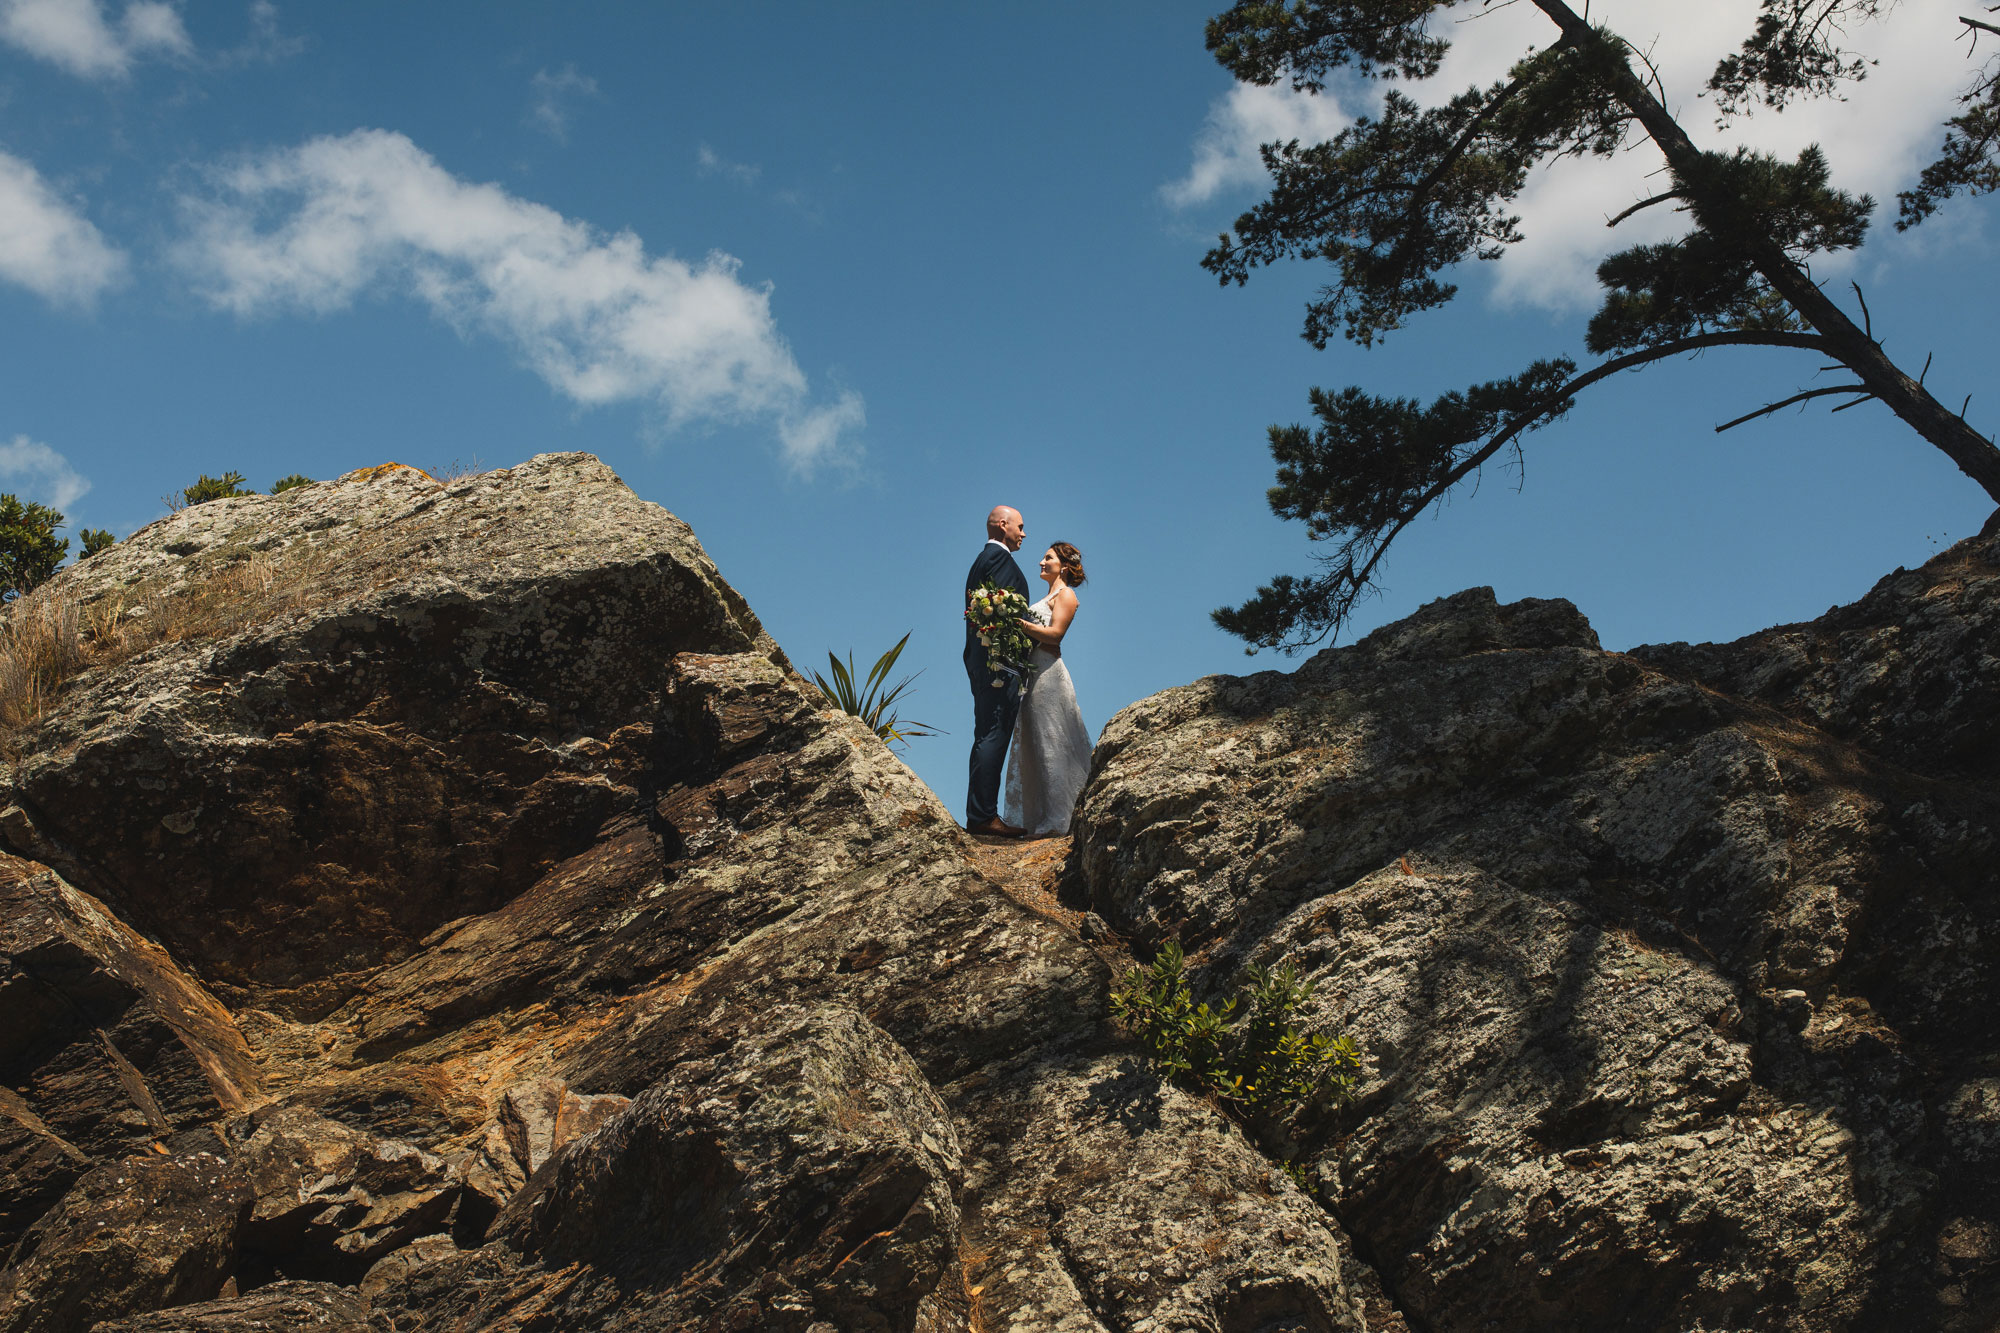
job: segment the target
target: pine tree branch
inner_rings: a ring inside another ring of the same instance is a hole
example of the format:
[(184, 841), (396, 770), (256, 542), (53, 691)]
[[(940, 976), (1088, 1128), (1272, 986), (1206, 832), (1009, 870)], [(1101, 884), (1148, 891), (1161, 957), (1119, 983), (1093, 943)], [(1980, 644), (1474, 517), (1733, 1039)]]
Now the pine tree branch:
[[(1775, 412), (1785, 407), (1817, 397), (1835, 394), (1858, 393), (1865, 400), (1874, 396), (1864, 385), (1854, 384), (1816, 388), (1767, 405), (1745, 415), (1715, 427), (1715, 433), (1721, 433), (1734, 427)], [(1857, 404), (1851, 402), (1833, 410), (1838, 411)]]
[[(1751, 234), (1732, 238), (1770, 286), (1821, 337), (1820, 345), (1865, 383), (1890, 410), (1941, 451), (1992, 498), (2000, 502), (2000, 449), (1956, 416), (1888, 357), (1885, 351), (1814, 283), (1809, 274), (1771, 237)], [(1638, 121), (1663, 154), (1678, 181), (1690, 191), (1690, 202), (1706, 225), (1714, 225), (1711, 219), (1727, 219), (1740, 210), (1740, 201), (1717, 195), (1702, 196), (1703, 155), (1674, 117), (1633, 72), (1620, 52), (1609, 48), (1564, 0), (1533, 0), (1566, 37), (1597, 42), (1616, 97)]]
[(1470, 454), (1410, 505), (1376, 544), (1363, 566), (1347, 578), (1351, 588), (1363, 587), (1395, 538), (1423, 512), (1527, 429), (1556, 410), (1583, 389), (1617, 373), (1663, 359), (1720, 346), (1737, 345), (1773, 346), (1825, 351), (1825, 339), (1817, 335), (1786, 332), (1727, 331), (1697, 335), (1642, 349), (1607, 361), (1573, 378), (1532, 410), (1517, 417), (1474, 453)]
[(1607, 228), (1613, 228), (1623, 221), (1644, 209), (1668, 200), (1684, 197), (1682, 192), (1677, 188), (1653, 196), (1632, 205), (1607, 221)]

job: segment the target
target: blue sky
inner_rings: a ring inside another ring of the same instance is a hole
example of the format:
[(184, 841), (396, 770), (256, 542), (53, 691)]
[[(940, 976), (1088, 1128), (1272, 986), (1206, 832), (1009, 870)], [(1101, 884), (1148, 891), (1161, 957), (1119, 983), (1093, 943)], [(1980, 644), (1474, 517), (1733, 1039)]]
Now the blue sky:
[[(1678, 225), (1660, 209), (1608, 233), (1602, 219), (1645, 193), (1645, 152), (1536, 179), (1521, 206), (1528, 243), (1464, 277), (1465, 295), (1370, 351), (1301, 341), (1302, 306), (1325, 274), (1293, 265), (1224, 291), (1197, 267), (1205, 245), (1259, 194), (1256, 141), (1331, 131), (1366, 100), (1346, 85), (1315, 102), (1234, 86), (1201, 46), (1209, 5), (302, 5), (0, 0), (0, 487), (62, 506), (73, 523), (130, 533), (200, 472), (327, 477), (383, 461), (501, 466), (550, 450), (588, 450), (684, 519), (802, 667), (851, 648), (865, 661), (911, 630), (905, 664), (925, 669), (907, 712), (951, 733), (911, 745), (907, 760), (956, 808), (970, 729), (957, 600), (988, 506), (1012, 502), (1028, 517), (1027, 570), (1048, 540), (1074, 541), (1093, 574), (1066, 650), (1092, 730), (1132, 699), (1213, 672), (1293, 666), (1269, 654), (1250, 661), (1206, 616), (1276, 573), (1312, 567), (1303, 531), (1268, 514), (1265, 426), (1301, 419), (1311, 384), (1428, 396), (1579, 348), (1594, 256)], [(1717, 437), (1713, 425), (1812, 382), (1810, 357), (1744, 350), (1621, 377), (1529, 441), (1525, 478), (1501, 470), (1405, 535), (1355, 633), (1465, 586), (1575, 600), (1610, 645), (1720, 638), (1817, 614), (1979, 527), (1992, 505), (1939, 455), (1880, 409), (1791, 412)], [(1990, 389), (2000, 271), (1988, 201), (1964, 201), (1908, 237), (1879, 226), (1867, 249), (1822, 270), (1837, 295), (1860, 281), (1890, 350), (1992, 430), (2000, 413)], [(1887, 199), (1915, 173), (1968, 66), (1948, 4), (1924, 0), (1856, 39), (1883, 62), (1847, 103), (1761, 118), (1734, 132), (1773, 149), (1825, 141), (1839, 181)], [(1653, 50), (1689, 128), (1708, 127), (1700, 76), (1749, 29), (1748, 0), (1671, 6), (1594, 7)], [(1534, 34), (1531, 8), (1462, 26), (1445, 92), (1493, 75)]]

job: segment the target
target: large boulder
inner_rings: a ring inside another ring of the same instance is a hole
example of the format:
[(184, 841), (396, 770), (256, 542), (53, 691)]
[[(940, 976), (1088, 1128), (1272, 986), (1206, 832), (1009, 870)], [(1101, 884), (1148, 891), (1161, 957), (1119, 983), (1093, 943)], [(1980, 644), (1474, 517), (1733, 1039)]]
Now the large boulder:
[(215, 1154), (196, 1152), (176, 1156), (136, 1158), (100, 1167), (82, 1178), (53, 1210), (38, 1220), (15, 1248), (0, 1282), (0, 1329), (7, 1333), (72, 1333), (102, 1320), (210, 1299), (218, 1294), (231, 1275), (253, 1195), (246, 1179)]
[(419, 1237), (444, 1231), (461, 1187), (445, 1161), (409, 1143), (381, 1137), (340, 1124), (303, 1107), (279, 1105), (262, 1110), (229, 1125), (225, 1133), (233, 1164), (248, 1177), (255, 1201), (241, 1238), (243, 1257), (237, 1276), (245, 1286), (275, 1277), (357, 1284), (376, 1261)]
[(1122, 956), (1078, 938), (1069, 916), (987, 874), (949, 813), (864, 725), (825, 708), (673, 516), (639, 501), (593, 458), (561, 454), (445, 485), (402, 468), (184, 510), (56, 578), (40, 596), (72, 598), (93, 636), (90, 664), (16, 748), (0, 829), (14, 850), (89, 893), (223, 1004), (251, 1054), (259, 1095), (199, 1130), (250, 1190), (227, 1293), (198, 1317), (243, 1323), (274, 1276), (353, 1282), (379, 1328), (785, 1326), (862, 1328), (1357, 1327), (1367, 1274), (1336, 1228), (1209, 1104), (1161, 1085), (1107, 1027), (1107, 988)]
[(1476, 588), (1285, 673), (1210, 678), (1133, 704), (1105, 728), (1078, 823), (1068, 891), (1146, 947), (1180, 938), (1206, 990), (1231, 986), (1246, 963), (1293, 959), (1317, 986), (1307, 1025), (1353, 1035), (1369, 1061), (1356, 1106), (1298, 1128), (1307, 1178), (1414, 1324), (1443, 1330), (1985, 1328), (2000, 1318), (2000, 1186), (1991, 1005), (2000, 917), (2000, 798), (1983, 779), (2000, 675), (2000, 568), (1991, 536), (1965, 545), (1821, 622), (1730, 644), (1607, 653), (1567, 602), (1500, 603)]
[[(959, 1257), (959, 1147), (945, 1108), (906, 1052), (851, 1009), (828, 1007), (792, 1016), (773, 1013), (710, 1056), (683, 1062), (604, 1126), (563, 1153), (494, 1225), (499, 1243), (460, 1259), (426, 1266), (376, 1296), (375, 1305), (399, 1327), (483, 1327), (526, 1302), (558, 1302), (568, 1327), (674, 1330), (711, 1325), (803, 1330), (822, 1320), (853, 1329), (910, 1329)], [(659, 1293), (644, 1304), (625, 1299), (634, 1288)]]
[[(0, 1255), (13, 1248), (27, 1228), (92, 1166), (156, 1149), (255, 1102), (263, 1092), (252, 1053), (226, 1010), (159, 947), (116, 918), (105, 905), (37, 862), (0, 854), (0, 1053)], [(19, 810), (0, 812), (1, 827)]]
[(60, 574), (43, 595), (74, 598), (110, 652), (41, 723), (9, 786), (37, 841), (24, 847), (10, 825), (0, 831), (28, 856), (65, 848), (83, 870), (75, 879), (158, 939), (229, 1001), (312, 1018), (333, 1008), (376, 968), (409, 957), (437, 926), (509, 903), (557, 862), (592, 847), (606, 823), (643, 817), (642, 788), (659, 762), (652, 722), (670, 659), (683, 650), (778, 654), (747, 608), (721, 580), (684, 523), (635, 497), (595, 459), (562, 454), (443, 487), (412, 468), (194, 506)]

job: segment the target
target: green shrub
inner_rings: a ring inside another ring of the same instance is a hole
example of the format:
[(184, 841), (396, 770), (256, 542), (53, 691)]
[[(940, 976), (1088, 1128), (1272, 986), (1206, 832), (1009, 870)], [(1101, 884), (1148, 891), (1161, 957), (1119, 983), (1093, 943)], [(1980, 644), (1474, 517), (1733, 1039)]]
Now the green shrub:
[(116, 543), (116, 537), (108, 530), (83, 528), (78, 532), (81, 543), (81, 553), (79, 559), (88, 558)]
[(1131, 968), (1111, 995), (1112, 1014), (1147, 1048), (1164, 1073), (1245, 1111), (1289, 1118), (1321, 1096), (1343, 1103), (1350, 1097), (1360, 1069), (1360, 1053), (1349, 1038), (1302, 1034), (1294, 1025), (1296, 1012), (1313, 995), (1313, 983), (1301, 980), (1290, 961), (1273, 970), (1252, 964), (1244, 970), (1249, 983), (1241, 995), (1224, 1001), (1219, 1008), (1193, 1002), (1186, 977), (1184, 954), (1177, 942), (1170, 941), (1160, 947), (1150, 968)]
[(23, 503), (12, 493), (0, 493), (0, 596), (9, 599), (27, 592), (49, 578), (67, 555), (69, 546), (68, 539), (58, 539), (54, 534), (66, 521), (64, 515), (55, 509), (33, 502)]
[(166, 497), (165, 502), (170, 511), (177, 512), (185, 508), (219, 499), (256, 494), (245, 487), (243, 473), (228, 471), (218, 478), (202, 474), (194, 484), (183, 489), (178, 496)]
[(302, 474), (293, 473), (279, 479), (271, 487), (270, 493), (274, 495), (298, 487), (312, 484), (314, 480)]

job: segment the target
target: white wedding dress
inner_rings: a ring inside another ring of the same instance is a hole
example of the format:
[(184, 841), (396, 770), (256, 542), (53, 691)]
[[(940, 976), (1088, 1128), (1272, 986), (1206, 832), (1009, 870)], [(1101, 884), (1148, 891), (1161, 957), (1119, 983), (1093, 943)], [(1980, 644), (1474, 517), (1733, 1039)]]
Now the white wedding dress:
[[(1004, 809), (1004, 821), (1026, 830), (1030, 836), (1054, 836), (1068, 833), (1075, 804), (1089, 773), (1093, 744), (1079, 709), (1070, 675), (1062, 658), (1038, 646), (1032, 658), (1033, 670), (1021, 702), (1008, 756)], [(1027, 618), (1045, 626), (1052, 622), (1051, 595), (1031, 605)]]

